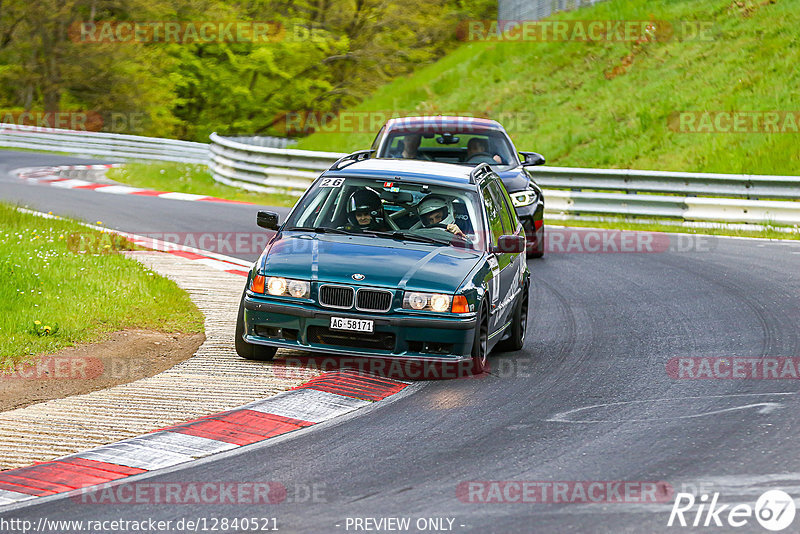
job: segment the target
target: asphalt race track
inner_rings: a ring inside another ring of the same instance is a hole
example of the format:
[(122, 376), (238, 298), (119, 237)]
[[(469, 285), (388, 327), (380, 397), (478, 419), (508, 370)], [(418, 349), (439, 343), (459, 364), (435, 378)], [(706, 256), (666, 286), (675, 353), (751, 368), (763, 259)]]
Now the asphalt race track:
[[(527, 341), (522, 352), (492, 355), (492, 372), (479, 378), (421, 381), (395, 400), (304, 431), (140, 478), (141, 483), (279, 481), (288, 489), (288, 500), (276, 505), (140, 504), (86, 504), (77, 499), (53, 497), (1, 514), (1, 518), (111, 520), (165, 520), (257, 517), (274, 518), (283, 532), (355, 532), (360, 518), (410, 518), (412, 528), (420, 518), (445, 518), (443, 525), (455, 532), (765, 532), (753, 516), (741, 528), (667, 526), (675, 495), (658, 502), (562, 502), (519, 502), (518, 492), (465, 492), (465, 488), (515, 488), (513, 482), (661, 482), (673, 492), (719, 494), (719, 504), (751, 503), (767, 489), (782, 489), (797, 498), (800, 493), (800, 460), (796, 442), (800, 429), (800, 398), (797, 379), (680, 379), (669, 376), (666, 365), (672, 358), (775, 358), (800, 356), (800, 244), (704, 237), (703, 244), (685, 252), (552, 254), (529, 262), (534, 281)], [(40, 164), (83, 163), (87, 160), (0, 151), (0, 198), (134, 232), (194, 231), (255, 232), (255, 207), (113, 195), (29, 184), (7, 175), (9, 169)], [(505, 481), (504, 485), (469, 485), (470, 481)], [(690, 525), (698, 506), (685, 514)], [(510, 502), (482, 502), (487, 496)], [(724, 523), (730, 507), (719, 516)]]
[[(251, 235), (264, 233), (255, 223), (257, 208), (233, 204), (209, 202), (189, 202), (180, 200), (156, 199), (135, 195), (85, 194), (89, 191), (63, 189), (46, 185), (30, 184), (7, 174), (11, 170), (24, 167), (55, 165), (74, 165), (113, 162), (90, 159), (6, 151), (0, 151), (0, 199), (37, 210), (80, 219), (93, 224), (100, 221), (109, 228), (143, 234), (178, 233), (182, 236), (190, 232), (198, 235), (235, 232)], [(255, 260), (260, 253), (245, 252), (237, 255), (246, 260)], [(283, 218), (289, 212), (288, 208), (272, 207)], [(226, 249), (220, 252), (237, 256)]]

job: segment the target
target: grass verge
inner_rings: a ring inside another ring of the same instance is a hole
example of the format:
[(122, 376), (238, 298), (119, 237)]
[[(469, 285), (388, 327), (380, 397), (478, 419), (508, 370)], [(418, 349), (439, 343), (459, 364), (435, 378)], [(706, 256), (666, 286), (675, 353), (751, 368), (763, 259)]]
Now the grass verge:
[(72, 252), (68, 243), (75, 243), (75, 236), (80, 235), (86, 241), (102, 243), (109, 239), (100, 232), (88, 229), (76, 221), (48, 219), (17, 211), (14, 206), (0, 203), (0, 369), (22, 362), (31, 361), (36, 355), (53, 352), (76, 343), (96, 341), (105, 333), (130, 328), (141, 328), (169, 332), (199, 333), (203, 331), (203, 317), (186, 293), (172, 281), (162, 277), (137, 262), (118, 253)]
[(187, 193), (212, 196), (223, 199), (247, 202), (269, 206), (279, 206), (292, 207), (299, 197), (289, 195), (252, 192), (219, 183), (214, 180), (207, 168), (203, 165), (183, 163), (159, 162), (157, 163), (129, 163), (122, 167), (111, 169), (107, 172), (107, 177), (118, 182), (133, 186), (163, 191)]

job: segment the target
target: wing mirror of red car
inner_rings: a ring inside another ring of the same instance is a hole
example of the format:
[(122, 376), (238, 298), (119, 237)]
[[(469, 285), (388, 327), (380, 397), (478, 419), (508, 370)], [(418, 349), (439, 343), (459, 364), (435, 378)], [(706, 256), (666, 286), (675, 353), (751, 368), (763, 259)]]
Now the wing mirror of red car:
[(279, 227), (279, 216), (277, 213), (273, 212), (258, 211), (257, 216), (257, 226), (268, 229), (277, 231)]
[(498, 240), (498, 244), (492, 247), (492, 253), (521, 253), (525, 251), (526, 240), (524, 236), (514, 235), (501, 235)]

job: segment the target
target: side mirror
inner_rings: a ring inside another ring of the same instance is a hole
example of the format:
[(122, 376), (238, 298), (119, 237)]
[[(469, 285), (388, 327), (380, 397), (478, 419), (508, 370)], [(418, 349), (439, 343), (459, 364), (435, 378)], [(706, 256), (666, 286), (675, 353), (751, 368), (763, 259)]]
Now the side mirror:
[(274, 212), (269, 212), (259, 211), (257, 214), (257, 226), (268, 229), (277, 231), (279, 227), (279, 215)]
[(519, 153), (525, 157), (522, 163), (523, 166), (533, 166), (544, 165), (546, 161), (544, 156), (538, 153), (534, 152), (521, 152)]
[(526, 241), (524, 236), (514, 235), (501, 235), (497, 245), (492, 248), (492, 253), (521, 253), (525, 251)]

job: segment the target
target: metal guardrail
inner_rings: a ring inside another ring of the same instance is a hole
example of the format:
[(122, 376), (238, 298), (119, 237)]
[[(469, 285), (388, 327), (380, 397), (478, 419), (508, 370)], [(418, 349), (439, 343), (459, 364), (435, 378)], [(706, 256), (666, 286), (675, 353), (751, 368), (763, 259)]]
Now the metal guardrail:
[(111, 133), (41, 128), (30, 126), (0, 123), (0, 147), (62, 152), (78, 155), (101, 156), (116, 158), (170, 161), (200, 164), (207, 164), (209, 157), (209, 145), (203, 143)]
[(226, 136), (227, 139), (246, 144), (266, 147), (271, 148), (286, 148), (297, 143), (296, 139), (282, 137), (268, 136)]
[[(643, 217), (691, 221), (789, 224), (800, 225), (800, 176), (741, 175), (613, 169), (595, 169), (541, 166), (533, 168), (537, 183), (544, 188), (546, 213), (578, 217), (585, 216), (604, 216)], [(282, 190), (300, 195), (318, 175), (345, 154), (288, 149), (275, 149), (244, 144), (212, 133), (210, 168), (215, 179), (227, 184), (260, 191)]]
[(328, 168), (338, 159), (346, 154), (342, 153), (320, 152), (294, 149), (265, 147), (241, 142), (212, 133), (210, 137), (210, 158), (209, 167), (214, 179), (222, 183), (260, 192), (285, 192), (300, 195), (320, 173)]
[(537, 167), (534, 171), (537, 183), (545, 189), (546, 208), (549, 213), (572, 215), (647, 217), (711, 222), (768, 223), (787, 225), (799, 225), (800, 219), (800, 176), (743, 175), (632, 170), (624, 169), (592, 169), (561, 167)]
[(759, 199), (781, 199), (800, 200), (800, 176), (741, 175), (616, 169), (593, 169), (562, 167), (542, 167), (535, 168), (538, 183), (546, 187), (582, 190), (587, 189), (597, 189), (618, 191), (626, 193), (680, 194), (686, 196), (709, 195), (736, 198)]
[[(546, 213), (577, 218), (584, 216), (617, 216), (712, 222), (800, 225), (800, 176), (781, 176), (692, 173), (615, 169), (594, 169), (559, 167), (534, 167), (537, 184), (545, 189)], [(261, 146), (233, 139), (211, 134), (210, 145), (176, 140), (107, 133), (48, 129), (0, 123), (0, 147), (19, 148), (111, 157), (174, 161), (208, 165), (214, 179), (225, 184), (256, 191), (273, 192), (277, 191), (300, 195), (317, 176), (346, 154)]]
[(498, 0), (498, 20), (539, 20), (545, 18), (558, 11), (569, 11), (595, 4), (601, 0)]

